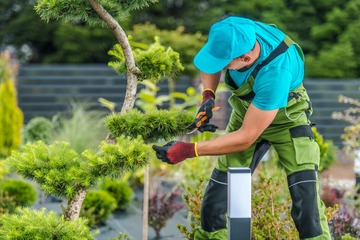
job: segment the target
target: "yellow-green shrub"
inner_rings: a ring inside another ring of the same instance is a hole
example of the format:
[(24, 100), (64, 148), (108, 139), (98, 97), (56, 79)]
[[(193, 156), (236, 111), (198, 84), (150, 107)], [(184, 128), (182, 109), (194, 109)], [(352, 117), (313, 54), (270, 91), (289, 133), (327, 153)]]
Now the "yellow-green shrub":
[(17, 149), (21, 142), (21, 131), (23, 124), (23, 114), (17, 104), (17, 100), (16, 91), (14, 84), (15, 71), (11, 63), (11, 59), (10, 54), (6, 53), (2, 53), (0, 56), (0, 158), (9, 156), (12, 150)]

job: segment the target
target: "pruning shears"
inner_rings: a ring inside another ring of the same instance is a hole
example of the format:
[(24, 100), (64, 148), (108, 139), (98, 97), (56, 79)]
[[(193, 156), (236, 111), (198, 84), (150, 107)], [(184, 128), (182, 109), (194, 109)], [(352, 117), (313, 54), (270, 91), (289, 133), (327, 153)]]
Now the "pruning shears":
[[(199, 111), (195, 118), (195, 121), (191, 123), (191, 124), (186, 127), (186, 131), (187, 130), (189, 131), (185, 134), (191, 134), (198, 130), (198, 129), (208, 118), (205, 111), (201, 111), (200, 113)], [(218, 106), (214, 106), (212, 109), (212, 111), (216, 111), (217, 110), (221, 108)]]

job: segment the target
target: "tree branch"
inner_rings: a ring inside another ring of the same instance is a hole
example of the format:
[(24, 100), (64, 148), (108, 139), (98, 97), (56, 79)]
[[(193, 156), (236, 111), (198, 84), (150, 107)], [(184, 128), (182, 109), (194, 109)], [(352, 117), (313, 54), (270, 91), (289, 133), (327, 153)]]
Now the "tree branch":
[(119, 24), (100, 4), (95, 0), (87, 0), (88, 2), (96, 12), (100, 18), (104, 20), (107, 25), (114, 33), (123, 51), (127, 68), (127, 85), (125, 97), (123, 105), (121, 111), (123, 113), (130, 110), (134, 107), (137, 89), (137, 76), (141, 71), (136, 67), (134, 59), (131, 48), (124, 30), (123, 30)]

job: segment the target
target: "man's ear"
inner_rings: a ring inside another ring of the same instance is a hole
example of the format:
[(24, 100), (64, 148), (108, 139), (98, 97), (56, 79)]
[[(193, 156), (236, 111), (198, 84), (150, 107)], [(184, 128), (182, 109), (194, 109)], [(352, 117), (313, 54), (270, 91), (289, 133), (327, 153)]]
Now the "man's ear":
[(242, 61), (244, 62), (248, 62), (252, 59), (251, 58), (249, 55), (245, 54), (242, 56), (241, 57)]

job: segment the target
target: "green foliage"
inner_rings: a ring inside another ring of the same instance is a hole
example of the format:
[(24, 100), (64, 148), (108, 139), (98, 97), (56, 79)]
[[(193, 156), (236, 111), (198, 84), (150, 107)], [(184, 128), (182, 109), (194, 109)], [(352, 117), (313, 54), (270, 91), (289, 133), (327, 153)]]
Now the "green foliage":
[(109, 240), (130, 240), (130, 237), (125, 233), (119, 233), (117, 237), (118, 238), (112, 238)]
[(14, 203), (18, 206), (23, 207), (27, 207), (32, 206), (35, 202), (37, 198), (37, 194), (34, 187), (29, 183), (22, 180), (12, 179), (8, 179), (0, 182), (0, 191), (4, 191), (3, 192), (8, 194), (9, 196), (14, 198)]
[(346, 104), (348, 104), (352, 106), (342, 112), (334, 112), (332, 116), (334, 119), (346, 121), (347, 122), (351, 124), (345, 128), (343, 133), (342, 138), (344, 141), (345, 149), (350, 152), (354, 151), (360, 147), (360, 103), (359, 99), (355, 99), (344, 96), (340, 95), (342, 96), (339, 96), (338, 101)]
[[(85, 25), (81, 22), (76, 23), (72, 22), (68, 22), (60, 21), (57, 25), (55, 32), (51, 34), (52, 38), (52, 44), (55, 51), (51, 53), (48, 53), (42, 61), (45, 63), (65, 63), (72, 64), (95, 63), (106, 63), (108, 60), (107, 51), (113, 46), (116, 39), (111, 31), (108, 29)], [(51, 22), (46, 25), (53, 24), (55, 22)], [(47, 25), (46, 28), (50, 28)]]
[[(287, 34), (302, 46), (306, 56), (306, 73), (308, 77), (344, 77), (360, 76), (360, 59), (357, 57), (360, 53), (360, 47), (358, 43), (357, 37), (360, 31), (360, 5), (358, 0), (340, 1), (319, 1), (305, 0), (301, 1), (269, 0), (238, 1), (232, 0), (225, 1), (210, 0), (206, 1), (184, 1), (180, 2), (174, 1), (163, 1), (146, 9), (142, 10), (142, 14), (132, 16), (134, 22), (150, 22), (162, 29), (175, 29), (180, 26), (185, 28), (187, 32), (195, 33), (199, 31), (203, 33), (208, 33), (211, 24), (229, 15), (234, 15), (248, 17), (257, 21), (275, 24)], [(347, 61), (337, 65), (336, 59), (340, 56), (344, 56)], [(194, 9), (196, 9), (196, 16), (194, 16)]]
[(25, 126), (23, 130), (23, 139), (24, 143), (31, 142), (42, 141), (48, 144), (49, 143), (51, 142), (52, 138), (53, 123), (51, 121), (44, 117), (35, 117), (30, 120)]
[[(284, 180), (285, 176), (276, 180), (278, 178), (272, 177), (266, 177), (269, 173), (261, 171), (260, 173), (253, 177), (252, 211), (252, 239), (298, 239), (298, 234), (290, 214), (291, 200), (288, 192), (283, 189), (287, 190), (286, 184)], [(204, 192), (206, 185), (203, 178), (199, 178), (196, 186), (192, 185), (187, 186), (184, 198), (189, 211), (189, 215), (188, 219), (190, 224), (190, 229), (183, 225), (176, 226), (186, 239), (194, 239), (195, 230), (200, 226), (200, 211)], [(276, 171), (280, 171), (278, 168)]]
[(66, 221), (61, 217), (59, 217), (54, 211), (47, 212), (46, 209), (39, 210), (33, 210), (26, 208), (19, 208), (16, 214), (6, 214), (0, 215), (0, 239), (7, 239), (11, 240), (22, 239), (56, 239), (79, 240), (94, 240), (96, 232), (91, 232), (88, 226), (86, 226), (87, 220), (81, 218), (71, 221)]
[(154, 110), (145, 114), (142, 113), (138, 110), (134, 109), (123, 114), (113, 114), (108, 116), (105, 121), (106, 123), (106, 128), (115, 136), (125, 135), (133, 138), (141, 135), (145, 142), (153, 142), (160, 139), (164, 139), (167, 140), (185, 133), (185, 129), (193, 120), (193, 115), (185, 111), (168, 110)]
[[(166, 77), (173, 78), (179, 75), (184, 69), (180, 61), (180, 57), (178, 52), (176, 52), (170, 47), (166, 48), (161, 44), (158, 38), (155, 38), (155, 42), (147, 47), (146, 45), (145, 50), (141, 48), (135, 48), (133, 52), (134, 57), (136, 66), (140, 69), (141, 73), (138, 77), (138, 80), (150, 80), (156, 82), (161, 80)], [(114, 57), (115, 61), (109, 62), (109, 66), (113, 68), (119, 74), (126, 74), (127, 70), (125, 62), (125, 58), (121, 48), (119, 44), (116, 44), (108, 53), (109, 55)], [(129, 41), (132, 41), (131, 36)], [(133, 48), (134, 48), (134, 44), (132, 44)]]
[(319, 51), (317, 56), (311, 55), (307, 57), (305, 62), (307, 71), (307, 75), (316, 78), (321, 78), (319, 77), (328, 78), (337, 78), (356, 77), (356, 73), (357, 65), (355, 61), (346, 61), (342, 62), (341, 67), (339, 67), (338, 56), (341, 56), (345, 59), (356, 59), (352, 46), (350, 42), (344, 42), (331, 46), (331, 48), (324, 48)]
[(257, 180), (253, 182), (252, 207), (252, 234), (254, 239), (297, 239), (298, 233), (291, 218), (290, 210), (291, 202), (289, 194), (283, 195), (284, 194), (283, 190), (286, 189), (284, 178), (277, 180), (274, 178), (266, 178), (263, 174), (259, 174)]
[(186, 205), (189, 211), (188, 219), (190, 223), (190, 229), (189, 229), (184, 225), (182, 225), (178, 224), (177, 227), (182, 235), (187, 239), (194, 239), (195, 232), (197, 228), (201, 226), (200, 214), (201, 206), (203, 198), (203, 195), (205, 191), (204, 179), (202, 178), (197, 178), (197, 183), (195, 187), (190, 186), (186, 187), (186, 194), (184, 194), (184, 197)]
[(104, 114), (98, 111), (90, 110), (89, 104), (85, 103), (81, 103), (71, 102), (70, 116), (64, 116), (60, 117), (59, 122), (60, 126), (55, 129), (54, 135), (54, 139), (58, 141), (64, 141), (70, 143), (71, 148), (73, 148), (77, 153), (81, 153), (86, 149), (96, 149), (100, 142), (106, 137), (106, 133), (103, 120)]
[(64, 143), (56, 142), (50, 146), (40, 141), (35, 143), (29, 143), (23, 146), (22, 152), (16, 150), (7, 160), (7, 162), (12, 169), (26, 178), (35, 180), (40, 184), (42, 189), (49, 195), (52, 195), (69, 198), (74, 197), (77, 186), (88, 187), (92, 185), (95, 180), (86, 174), (86, 164), (82, 158), (72, 149), (68, 143)]
[(95, 184), (99, 177), (111, 176), (118, 177), (128, 171), (132, 171), (145, 165), (150, 157), (150, 146), (146, 145), (140, 138), (132, 139), (124, 137), (119, 137), (116, 144), (110, 144), (103, 141), (100, 146), (100, 151), (95, 151), (88, 149), (81, 154), (79, 154), (70, 147), (69, 143), (61, 142), (56, 142), (51, 145), (47, 145), (40, 141), (36, 143), (29, 143), (24, 146), (21, 152), (16, 150), (6, 161), (12, 169), (27, 178), (37, 181), (48, 195), (54, 195), (71, 199), (79, 188), (83, 188), (87, 189)]
[(195, 67), (193, 63), (193, 59), (202, 46), (205, 42), (205, 36), (198, 32), (194, 34), (185, 33), (184, 27), (178, 27), (174, 30), (161, 30), (154, 25), (155, 24), (146, 23), (144, 24), (138, 24), (134, 25), (132, 30), (128, 31), (129, 35), (131, 35), (134, 42), (140, 42), (144, 44), (151, 44), (156, 36), (159, 38), (164, 46), (171, 46), (175, 51), (180, 53), (180, 59), (183, 64), (185, 68), (184, 74), (193, 77), (197, 75), (198, 71)]
[(82, 153), (83, 157), (87, 159), (87, 164), (90, 170), (92, 176), (99, 177), (110, 176), (116, 178), (122, 176), (125, 172), (130, 171), (134, 171), (141, 167), (145, 166), (148, 162), (151, 156), (150, 148), (151, 147), (144, 143), (141, 137), (133, 138), (121, 136), (116, 139), (116, 144), (110, 144), (104, 141), (100, 144), (99, 149), (100, 153), (91, 150), (87, 150)]
[(357, 239), (353, 237), (349, 234), (347, 234), (343, 236), (342, 235), (341, 240), (355, 240)]
[[(233, 0), (181, 1), (161, 1), (157, 4), (150, 4), (157, 1), (131, 1), (113, 2), (102, 0), (100, 3), (116, 18), (121, 21), (122, 27), (130, 33), (136, 41), (150, 44), (154, 36), (159, 36), (165, 46), (172, 46), (181, 56), (181, 61), (185, 67), (185, 74), (196, 74), (196, 70), (192, 64), (192, 58), (199, 48), (198, 40), (202, 41), (199, 32), (204, 34), (208, 33), (211, 24), (227, 15), (233, 14), (250, 18), (267, 23), (273, 23), (283, 30), (303, 47), (306, 57), (306, 77), (347, 77), (360, 77), (360, 45), (357, 40), (360, 33), (360, 5), (358, 0), (338, 1), (320, 1), (306, 0), (300, 1), (270, 0), (237, 1)], [(107, 62), (106, 53), (114, 43), (115, 39), (110, 29), (101, 29), (91, 28), (80, 19), (88, 20), (91, 25), (103, 24), (89, 5), (85, 0), (59, 1), (42, 0), (38, 1), (37, 8), (43, 19), (64, 19), (69, 22), (63, 22), (50, 21), (47, 25), (38, 17), (33, 9), (34, 1), (23, 1), (1, 0), (0, 5), (0, 33), (1, 45), (14, 45), (22, 57), (23, 61), (37, 62), (68, 63), (82, 63)], [(142, 9), (125, 20), (124, 16), (129, 16), (130, 8), (147, 7), (146, 2), (151, 5), (147, 8)], [(347, 61), (343, 61), (336, 66), (336, 59), (346, 56)], [(29, 45), (35, 51), (30, 55), (25, 50)], [(152, 24), (137, 25), (131, 29), (134, 24), (147, 22)], [(30, 21), (33, 28), (27, 27)]]
[[(91, 25), (104, 25), (104, 22), (100, 19), (95, 11), (89, 4), (86, 0), (60, 0), (56, 1), (48, 0), (37, 0), (37, 4), (35, 8), (36, 11), (42, 19), (48, 22), (51, 20), (58, 20), (62, 19), (68, 22), (74, 21), (75, 22), (86, 22)], [(130, 12), (136, 10), (146, 7), (153, 3), (157, 2), (157, 0), (145, 0), (125, 1), (121, 1), (123, 2), (107, 0), (103, 0), (98, 2), (103, 8), (118, 21), (122, 21), (129, 16)]]
[(11, 153), (11, 151), (17, 149), (21, 143), (21, 129), (23, 125), (23, 114), (17, 103), (16, 89), (14, 85), (16, 71), (14, 66), (11, 63), (11, 58), (9, 53), (5, 52), (0, 54), (0, 159), (9, 156)]
[(105, 223), (107, 219), (111, 216), (112, 211), (116, 209), (116, 201), (108, 192), (100, 190), (97, 191), (93, 190), (88, 192), (85, 198), (81, 209), (80, 216), (84, 217), (89, 219), (89, 227), (93, 227), (97, 225), (101, 225)]
[(142, 110), (146, 112), (155, 110), (158, 108), (165, 108), (168, 102), (170, 109), (187, 110), (191, 110), (201, 102), (201, 95), (196, 93), (196, 89), (193, 87), (188, 87), (185, 93), (181, 92), (177, 92), (171, 91), (169, 86), (169, 94), (161, 95), (156, 95), (160, 89), (155, 85), (157, 84), (147, 80), (145, 80), (140, 83), (146, 87), (141, 89), (137, 96), (136, 105), (138, 107)]
[(13, 213), (15, 210), (17, 206), (16, 207), (16, 202), (14, 201), (14, 197), (9, 195), (8, 193), (1, 190), (0, 191), (0, 217), (2, 214), (9, 213)]
[(312, 127), (312, 131), (314, 135), (315, 139), (319, 146), (320, 152), (320, 162), (319, 171), (323, 171), (327, 169), (335, 162), (336, 148), (333, 143), (332, 140), (324, 140), (321, 134), (317, 131), (316, 127)]
[(133, 197), (134, 192), (127, 182), (122, 180), (116, 180), (106, 179), (101, 186), (100, 189), (105, 191), (107, 192), (116, 200), (117, 204), (117, 209), (123, 210), (127, 209), (126, 208), (130, 203)]

